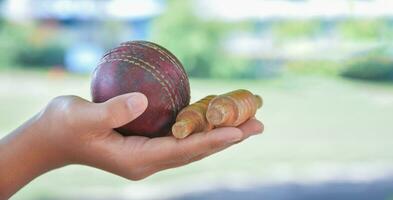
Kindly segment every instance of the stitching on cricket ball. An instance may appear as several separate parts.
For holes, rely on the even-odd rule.
[[[117,54],[115,55],[111,55],[109,59],[123,59],[124,57],[132,59],[144,64],[151,68],[162,78],[161,80],[165,81],[166,85],[170,90],[170,91],[174,91],[174,87],[173,86],[157,68],[153,65],[145,61],[134,56],[132,56],[124,54]],[[181,103],[177,97],[177,95],[172,92],[172,93],[169,94],[172,96],[170,97],[175,99],[175,105],[178,107],[174,107],[177,113],[178,111],[178,109],[176,109],[177,108],[179,108]]]
[[[100,62],[99,65],[106,63],[108,63],[116,61],[120,61],[136,65],[152,74],[154,78],[158,81],[166,92],[167,95],[170,99],[172,106],[172,110],[176,115],[177,113],[174,101],[172,97],[170,92],[169,92],[168,88],[162,80],[155,74],[154,74],[152,70],[151,70],[147,67],[138,62],[133,61],[128,59],[121,59],[113,58],[115,59],[111,59]]]

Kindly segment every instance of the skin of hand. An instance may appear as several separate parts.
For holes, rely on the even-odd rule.
[[[72,164],[80,164],[95,167],[132,180],[139,180],[163,170],[182,166],[201,159],[242,141],[248,137],[262,132],[264,128],[262,123],[254,118],[238,127],[219,128],[208,132],[194,134],[184,139],[179,140],[171,136],[150,139],[146,137],[136,136],[125,137],[113,130],[135,119],[143,113],[149,104],[147,99],[142,93],[129,93],[111,99],[104,103],[93,103],[76,96],[62,96],[54,99],[38,114],[0,141],[0,199],[7,199],[30,181],[44,173],[57,168]]]

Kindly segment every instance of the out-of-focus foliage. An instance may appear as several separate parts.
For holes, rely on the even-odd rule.
[[[24,48],[19,51],[17,55],[17,60],[16,62],[22,66],[63,66],[64,62],[65,48],[59,44],[54,43],[50,44],[44,44],[44,46],[25,45]]]
[[[379,19],[370,19],[368,20],[347,20],[343,22],[342,22],[338,25],[338,29],[340,33],[340,35],[346,39],[363,40],[369,40],[388,39],[392,39],[393,37],[393,29],[385,20]]]
[[[0,68],[3,67],[8,67],[12,65],[17,58],[18,52],[22,49],[23,49],[27,41],[29,30],[32,28],[29,26],[23,26],[10,23],[1,20],[0,25],[0,61]]]
[[[182,0],[169,0],[167,11],[154,22],[152,33],[152,40],[166,47],[178,57],[184,65],[190,76],[199,77],[217,77],[221,78],[238,77],[244,77],[247,72],[248,61],[244,59],[238,58],[228,54],[224,50],[222,42],[227,37],[230,30],[233,30],[237,27],[247,27],[247,25],[229,25],[222,22],[201,19],[195,15],[194,11],[191,7],[191,2]]]
[[[306,74],[310,74],[329,75],[335,75],[339,74],[340,70],[342,70],[342,65],[341,63],[336,61],[322,60],[299,60],[297,61],[291,61],[286,64],[288,71],[293,72],[291,73]]]
[[[321,24],[319,21],[313,20],[305,20],[301,21],[280,21],[274,24],[272,28],[273,28],[273,33],[280,39],[293,39],[300,38],[311,37],[321,32]]]
[[[0,67],[32,66],[43,67],[63,65],[65,55],[81,43],[96,45],[97,49],[109,49],[124,41],[132,39],[142,39],[151,40],[167,48],[181,60],[190,76],[208,78],[250,78],[275,77],[283,72],[289,71],[301,74],[315,74],[334,75],[342,74],[347,77],[368,76],[372,77],[376,76],[372,71],[378,74],[382,68],[370,66],[356,67],[351,64],[361,62],[357,58],[353,63],[351,55],[362,53],[373,61],[382,54],[371,50],[380,46],[390,46],[393,42],[393,31],[392,20],[385,18],[371,18],[299,19],[249,19],[239,22],[208,18],[204,18],[203,11],[197,9],[198,4],[191,0],[167,0],[165,4],[166,9],[160,15],[134,21],[111,18],[100,20],[85,21],[74,19],[66,23],[58,19],[33,19],[20,22],[8,21],[4,18],[0,18]],[[301,52],[294,57],[286,59],[286,55],[291,55],[299,49],[313,50],[321,47],[332,52],[339,52],[335,58],[314,56],[310,59]],[[349,57],[349,65],[335,60],[344,60]]]
[[[0,23],[0,51],[2,52],[0,55],[0,67],[21,66],[27,67],[34,66],[39,66],[41,67],[46,66],[63,65],[65,48],[56,34],[50,30],[45,30],[45,28],[38,29],[36,25],[28,23],[21,24],[17,24],[6,22]]]
[[[393,59],[387,57],[381,56],[377,56],[373,55],[371,56],[367,56],[362,58],[356,59],[350,62],[342,73],[342,75],[345,77],[362,79],[371,80],[379,80],[377,81],[389,80],[393,81]]]

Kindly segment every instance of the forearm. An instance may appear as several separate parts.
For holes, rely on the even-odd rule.
[[[7,199],[33,179],[50,170],[74,163],[90,165],[133,180],[139,180],[159,171],[174,167],[178,167],[203,158],[230,146],[258,132],[262,132],[263,126],[259,121],[251,120],[236,128],[223,128],[215,129],[207,133],[198,133],[191,135],[185,139],[179,140],[172,137],[150,138],[136,136],[124,137],[113,131],[113,128],[120,127],[139,117],[147,107],[148,101],[144,95],[135,93],[118,96],[101,104],[94,104],[75,96],[65,96],[56,98],[38,115],[34,117],[4,138],[0,140],[0,199]],[[137,102],[134,107],[129,103],[132,98]]]
[[[52,169],[60,167],[64,164],[60,159],[59,152],[55,152],[49,141],[45,140],[43,132],[44,128],[39,122],[39,117],[35,116],[17,129],[4,138],[0,140],[0,199],[7,199],[29,182],[40,175]]]

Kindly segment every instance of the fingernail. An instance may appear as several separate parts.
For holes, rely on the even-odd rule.
[[[127,101],[128,106],[133,113],[138,116],[143,113],[146,109],[147,105],[147,101],[146,96],[140,93],[134,93],[132,94],[131,94]]]

